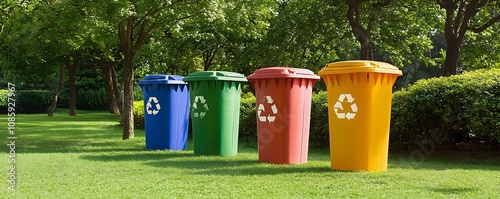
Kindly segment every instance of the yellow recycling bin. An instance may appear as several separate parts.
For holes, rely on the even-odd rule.
[[[331,169],[336,170],[361,171],[387,171],[387,166],[388,148],[392,93],[392,88],[397,77],[402,75],[402,72],[396,67],[387,63],[373,61],[357,60],[352,61],[342,61],[329,64],[317,73],[324,79],[327,88],[328,98],[328,110],[330,138],[330,149]]]

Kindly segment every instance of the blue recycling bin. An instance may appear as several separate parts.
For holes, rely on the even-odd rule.
[[[138,83],[143,91],[144,101],[144,114],[146,145],[146,149],[153,150],[184,150],[187,146],[187,135],[189,123],[189,119],[190,97],[187,83],[181,80],[185,77],[176,75],[149,75]]]

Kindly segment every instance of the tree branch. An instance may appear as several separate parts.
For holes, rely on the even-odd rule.
[[[483,31],[495,24],[496,22],[500,22],[500,15],[497,16],[491,19],[486,23],[479,27],[470,27],[470,30],[474,32],[474,33],[478,33]]]
[[[372,3],[372,7],[374,8],[378,8],[387,6],[393,1],[391,0],[387,0],[385,1],[374,3]]]
[[[469,28],[469,23],[472,17],[475,15],[478,3],[478,0],[473,0],[467,4],[465,9],[463,19],[461,24],[457,35],[459,39],[460,42],[464,36],[466,32]]]
[[[454,28],[457,32],[460,25],[464,19],[463,18],[466,11],[466,5],[467,5],[465,1],[462,1],[459,6],[458,10],[456,11],[457,13],[457,17],[456,15],[453,25],[454,23]]]
[[[489,0],[483,0],[479,2],[477,6],[477,8],[480,8],[485,6],[489,4],[488,3],[491,1]]]
[[[443,1],[441,0],[435,0],[440,6],[441,8],[445,8],[445,5]]]

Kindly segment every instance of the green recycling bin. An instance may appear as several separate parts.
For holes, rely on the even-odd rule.
[[[191,112],[191,119],[193,136],[194,152],[195,155],[209,155],[232,156],[237,155],[238,140],[240,101],[242,86],[247,80],[242,74],[232,72],[220,71],[206,71],[191,73],[182,80],[188,82],[190,92]]]

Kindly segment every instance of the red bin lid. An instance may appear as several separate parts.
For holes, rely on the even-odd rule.
[[[279,67],[266,67],[268,68],[264,68],[256,70],[253,74],[247,77],[247,79],[251,80],[252,79],[261,79],[282,78],[294,78],[315,79],[320,79],[320,77],[316,75],[310,70],[301,68]]]

